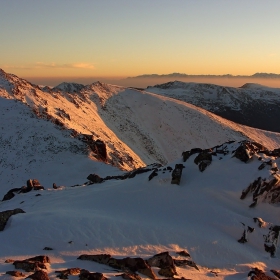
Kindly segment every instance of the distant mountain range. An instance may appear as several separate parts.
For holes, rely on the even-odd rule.
[[[212,84],[200,83],[188,83],[176,81],[156,85],[156,86],[145,89],[150,92],[151,92],[183,101],[205,109],[222,117],[241,124],[266,130],[280,132],[280,89],[263,86],[258,84],[248,83],[239,88],[221,86]]]
[[[249,78],[276,79],[280,79],[280,74],[270,73],[256,73],[252,75],[234,75],[230,74],[216,75],[193,75],[182,73],[171,73],[169,74],[145,74],[132,77],[128,77],[127,79],[147,78],[196,78]]]

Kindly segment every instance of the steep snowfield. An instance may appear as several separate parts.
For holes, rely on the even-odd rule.
[[[1,155],[0,160],[1,194],[11,188],[16,188],[25,185],[27,179],[39,177],[43,186],[50,187],[54,182],[59,185],[64,184],[68,186],[86,179],[89,174],[95,172],[104,173],[109,167],[112,171],[112,167],[89,158],[86,146],[81,142],[71,137],[69,132],[53,125],[53,123],[38,118],[29,108],[17,101],[0,98],[0,152]]]

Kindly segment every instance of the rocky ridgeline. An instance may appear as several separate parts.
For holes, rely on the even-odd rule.
[[[234,157],[247,164],[255,160],[261,161],[258,170],[267,169],[267,175],[265,178],[259,177],[243,190],[240,198],[242,199],[246,198],[250,194],[252,194],[253,202],[249,207],[254,207],[261,202],[265,202],[274,204],[280,202],[280,176],[279,169],[277,166],[276,160],[280,157],[280,148],[270,151],[262,145],[258,143],[245,140],[237,143],[232,141],[207,149],[195,148],[182,153],[183,160],[184,162],[189,159],[191,155],[197,154],[193,161],[198,166],[200,171],[203,172],[212,162],[213,157],[219,157],[220,161],[225,156],[229,154]]]
[[[83,260],[96,262],[100,264],[106,265],[120,273],[115,275],[115,277],[120,277],[127,280],[142,280],[140,274],[151,279],[158,279],[157,273],[161,277],[166,277],[170,279],[183,279],[181,278],[176,278],[177,274],[176,267],[182,267],[187,266],[199,270],[196,264],[192,261],[191,257],[187,251],[177,252],[178,257],[174,258],[167,252],[163,252],[155,255],[147,259],[145,259],[138,257],[133,258],[129,257],[122,258],[115,258],[108,254],[101,254],[93,255],[83,254],[78,257],[79,260]],[[49,277],[47,272],[51,264],[50,258],[44,255],[41,255],[22,260],[13,260],[9,259],[4,262],[8,264],[13,264],[16,270],[10,270],[5,273],[15,277],[25,277],[38,280],[47,280]],[[75,267],[62,270],[55,271],[56,277],[60,279],[67,279],[71,276],[78,276],[80,280],[90,279],[95,280],[104,280],[109,279],[99,272],[91,272],[82,268]],[[153,268],[159,268],[157,272]],[[31,274],[27,276],[26,272]],[[24,273],[18,270],[24,271]]]
[[[108,254],[89,255],[85,254],[79,256],[77,259],[96,262],[100,264],[106,265],[114,269],[118,273],[113,276],[128,280],[140,280],[142,279],[141,275],[150,279],[173,279],[188,280],[187,278],[181,277],[179,278],[175,267],[182,267],[187,266],[199,270],[198,266],[192,261],[190,255],[185,251],[181,251],[176,253],[180,258],[174,258],[167,252],[163,252],[146,259],[138,257],[134,258],[128,257],[122,259],[118,258],[115,258]],[[51,266],[51,262],[49,257],[44,255],[39,255],[34,257],[22,260],[13,260],[9,259],[4,262],[8,265],[13,264],[16,270],[10,270],[5,273],[14,277],[25,277],[29,279],[40,280],[50,280],[48,272]],[[74,279],[73,276],[77,276],[79,280],[107,280],[111,278],[105,277],[103,273],[90,271],[79,267],[74,267],[55,271],[56,277],[60,279]],[[263,271],[257,268],[255,268],[248,272],[248,279],[255,280],[259,279],[268,280],[275,280],[277,279],[266,275]],[[272,269],[271,271],[278,279],[280,275],[280,270]],[[219,272],[211,271],[210,272],[214,276],[218,276]]]

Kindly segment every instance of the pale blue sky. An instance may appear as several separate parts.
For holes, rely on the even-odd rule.
[[[153,73],[163,74],[177,72],[192,74],[241,74],[250,75],[256,72],[269,72],[280,73],[280,0],[191,0],[148,0],[137,1],[129,0],[102,0],[98,1],[50,0],[46,1],[24,0],[0,0],[0,67],[6,71],[22,76],[132,76]]]

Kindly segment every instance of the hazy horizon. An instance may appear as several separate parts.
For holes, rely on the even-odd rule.
[[[272,0],[268,2],[262,0],[248,1],[239,0],[233,1],[216,0],[182,1],[178,0],[130,1],[123,0],[85,1],[63,0],[35,1],[31,0],[19,1],[1,1],[0,18],[0,35],[1,39],[0,50],[0,68],[21,77],[38,80],[42,77],[49,77],[49,81],[55,77],[76,77],[82,81],[86,77],[121,77],[136,76],[146,73],[165,73],[212,74],[221,75],[225,73],[236,75],[249,75],[257,72],[280,73],[280,38],[277,34],[277,26],[280,26],[280,0]]]
[[[98,81],[106,83],[111,84],[128,87],[134,87],[145,88],[149,86],[153,86],[157,84],[161,84],[174,81],[180,81],[188,83],[192,82],[197,83],[206,83],[218,85],[223,86],[236,87],[240,87],[247,83],[251,83],[260,84],[264,86],[275,88],[280,88],[280,78],[264,78],[262,79],[258,78],[246,77],[242,78],[238,77],[229,77],[231,78],[223,77],[184,77],[186,78],[178,77],[163,77],[153,78],[129,77],[131,78],[123,77],[19,77],[25,79],[30,82],[37,85],[52,86],[50,87],[56,86],[62,82],[77,83],[87,85]]]

